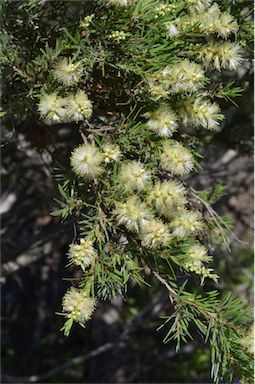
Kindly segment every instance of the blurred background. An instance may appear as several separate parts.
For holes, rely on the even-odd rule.
[[[167,298],[161,287],[156,284],[148,289],[131,285],[127,297],[118,297],[112,302],[100,302],[94,317],[84,329],[76,325],[67,339],[60,330],[63,324],[63,318],[55,313],[61,311],[61,300],[70,283],[67,279],[76,275],[65,268],[68,245],[74,237],[74,225],[70,220],[63,223],[49,215],[56,207],[53,199],[57,194],[57,184],[54,176],[66,157],[68,163],[69,153],[74,144],[74,126],[63,126],[58,129],[43,126],[36,118],[25,115],[20,123],[7,119],[2,126],[2,185],[0,207],[2,222],[1,232],[2,242],[2,273],[1,277],[2,299],[2,382],[77,383],[81,382],[98,383],[210,383],[210,359],[209,350],[199,339],[191,341],[176,354],[174,343],[163,344],[164,330],[157,332],[157,328],[163,321],[159,318],[165,314]],[[217,182],[225,186],[225,193],[214,205],[215,210],[221,215],[229,215],[232,219],[231,254],[222,246],[214,246],[215,269],[221,276],[219,289],[231,291],[252,305],[253,268],[253,94],[251,64],[248,59],[235,76],[238,85],[244,88],[243,94],[235,100],[238,106],[223,101],[221,105],[226,118],[220,129],[204,137],[202,169],[198,175],[193,175],[188,182],[198,190],[211,189]]]

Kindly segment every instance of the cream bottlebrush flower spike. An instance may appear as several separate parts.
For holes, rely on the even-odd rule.
[[[220,71],[222,69],[236,70],[241,64],[243,62],[242,51],[241,47],[237,44],[229,42],[212,42],[207,45],[203,47],[197,52],[197,56],[204,62],[207,67],[211,66]]]
[[[208,100],[201,97],[194,99],[187,99],[181,103],[179,113],[180,119],[182,119],[183,124],[188,125],[196,126],[197,127],[201,126],[208,129],[214,129],[219,126],[220,122],[225,117],[220,113],[220,109],[217,103],[212,103]]]
[[[95,299],[88,297],[87,293],[81,290],[71,287],[66,293],[63,298],[62,307],[63,305],[63,313],[67,318],[77,322],[83,325],[90,319],[94,311],[96,303]]]
[[[166,245],[170,240],[170,234],[168,229],[166,225],[164,224],[159,220],[151,220],[153,221],[149,221],[142,226],[141,235],[140,235],[143,247],[154,248],[158,248]]]
[[[90,118],[92,114],[92,104],[85,92],[81,90],[78,90],[75,95],[70,95],[66,98],[67,110],[67,115],[70,120],[73,121],[77,122],[85,120]]]
[[[125,192],[140,191],[144,190],[148,185],[150,181],[151,175],[149,171],[145,170],[145,169],[142,163],[138,161],[130,161],[130,162],[122,164],[119,175],[119,183]]]
[[[186,210],[188,209],[183,209],[183,210],[179,212],[177,216],[173,218],[173,219],[170,223],[170,228],[171,228],[174,235],[179,238],[184,238],[195,234],[203,228],[203,224],[199,212],[192,211]]]
[[[65,57],[59,61],[55,66],[53,73],[54,77],[61,83],[64,85],[69,86],[73,85],[78,83],[82,75],[83,71],[82,63],[81,62],[73,63],[71,58],[67,58]]]
[[[116,217],[119,224],[125,225],[128,230],[134,230],[138,232],[144,224],[145,225],[149,220],[153,219],[153,214],[145,203],[141,201],[138,197],[134,195],[126,200],[124,203],[120,202],[116,202],[116,209],[112,212]]]
[[[97,255],[97,253],[95,249],[91,240],[89,239],[83,238],[80,240],[80,244],[70,244],[68,254],[68,258],[70,262],[69,265],[73,265],[81,267],[84,271],[86,267],[87,267],[92,264],[95,259]]]
[[[153,187],[148,194],[147,199],[148,203],[153,205],[156,209],[159,214],[166,217],[170,217],[178,215],[179,210],[184,208],[188,201],[186,196],[187,192],[181,183],[173,180],[166,180],[162,182],[157,182]]]
[[[171,66],[166,67],[162,72],[162,75],[159,75],[159,78],[167,88],[169,93],[178,93],[195,92],[200,89],[204,86],[206,80],[203,68],[198,64],[187,59],[185,59]]]
[[[172,111],[170,107],[165,104],[162,104],[156,111],[147,113],[144,115],[150,119],[146,122],[147,127],[162,137],[171,137],[175,131],[176,131],[178,126],[177,121],[177,115]]]
[[[190,172],[193,168],[193,157],[189,150],[184,147],[183,145],[176,141],[172,141],[171,143],[169,142],[164,143],[162,152],[160,156],[160,164],[161,168],[168,171],[173,175],[182,176]]]
[[[71,164],[74,171],[77,175],[83,177],[88,178],[92,178],[96,177],[104,171],[100,164],[103,162],[104,158],[103,154],[99,150],[96,146],[89,144],[84,144],[74,149],[71,155]]]
[[[67,112],[66,109],[66,100],[63,98],[59,97],[57,93],[55,92],[54,92],[50,94],[44,94],[41,96],[40,101],[38,105],[38,109],[40,113],[40,117],[45,121],[45,123],[50,125],[53,124],[57,124],[65,121]]]
[[[211,257],[207,255],[207,250],[202,244],[198,243],[190,246],[187,252],[187,256],[188,258],[187,262],[187,266],[191,267],[192,266],[201,267],[205,261],[206,264],[207,263],[210,261],[211,261]]]
[[[150,94],[152,99],[153,99],[156,101],[160,99],[161,98],[165,98],[168,96],[168,92],[166,88],[163,84],[159,82],[154,80],[154,79],[149,78],[147,79],[148,83],[149,92]]]
[[[226,39],[231,33],[236,33],[238,30],[238,25],[233,16],[226,12],[221,12],[218,5],[215,3],[210,7],[205,12],[196,14],[192,17],[192,23],[199,23],[199,29],[203,32],[209,34],[215,33],[215,34]]]
[[[218,35],[226,39],[231,33],[237,34],[236,33],[238,32],[238,28],[239,28],[237,23],[233,16],[226,12],[222,12],[224,13],[221,13],[219,21],[218,20],[217,31]]]

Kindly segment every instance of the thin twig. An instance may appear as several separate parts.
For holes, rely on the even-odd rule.
[[[229,252],[231,251],[231,250],[229,246],[229,241],[227,237],[222,229],[222,226],[225,227],[227,231],[229,231],[234,239],[240,243],[246,244],[246,242],[242,241],[236,237],[236,236],[233,232],[228,224],[224,222],[224,221],[212,207],[211,207],[209,203],[208,203],[198,195],[197,191],[190,187],[191,193],[191,194],[205,206],[211,216],[214,220],[219,229],[220,229],[223,240]]]
[[[80,128],[80,134],[83,140],[84,144],[87,144],[88,142],[87,138],[81,130]]]
[[[109,131],[114,130],[115,128],[114,126],[106,125],[100,125],[98,126],[86,120],[83,126],[84,129],[89,132],[93,132],[95,133]],[[88,127],[90,128],[87,128]]]
[[[96,133],[108,131],[114,130],[115,128],[116,127],[112,127],[104,126],[106,127],[96,128],[97,129],[89,128],[85,128],[86,131]]]
[[[199,196],[195,190],[191,187],[190,186],[191,193],[194,197],[204,205],[212,218],[219,229],[223,240],[225,245],[229,252],[231,252],[231,250],[229,244],[229,240],[226,235],[222,227],[223,226],[219,224],[218,219],[219,216],[206,201]],[[228,225],[221,219],[222,222],[227,230],[230,230]]]
[[[173,296],[177,295],[176,294],[176,293],[170,285],[155,271],[153,271],[153,273],[158,280],[167,288],[169,294],[169,298],[172,305],[174,301]]]

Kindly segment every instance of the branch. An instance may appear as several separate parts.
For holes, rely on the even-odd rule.
[[[160,282],[165,286],[168,291],[169,301],[170,299],[171,304],[173,304],[174,300],[174,298],[173,298],[176,294],[176,293],[170,285],[156,272],[154,270],[153,273]]]
[[[222,227],[223,226],[227,229],[225,230],[231,231],[229,227],[217,213],[210,205],[209,203],[208,203],[198,195],[196,191],[191,187],[190,186],[191,193],[193,196],[194,197],[203,204],[214,221],[220,232],[224,243],[228,251],[231,252],[231,250],[229,244],[229,240],[224,231]]]

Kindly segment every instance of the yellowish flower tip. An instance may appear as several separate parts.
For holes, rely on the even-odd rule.
[[[190,12],[194,13],[195,12],[201,12],[208,8],[210,5],[212,1],[213,0],[186,0],[186,2],[189,8]]]
[[[119,43],[127,38],[128,34],[123,31],[114,31],[109,35],[109,39],[113,40],[118,43]]]
[[[93,19],[95,15],[94,14],[90,14],[92,15],[89,15],[85,17],[84,18],[80,23],[80,28],[85,29],[87,29],[90,25],[91,24]]]
[[[241,47],[237,44],[229,42],[223,42],[219,43],[213,42],[203,47],[198,52],[198,57],[204,62],[207,67],[211,66],[220,71],[222,69],[236,70],[241,64],[243,62],[242,51]]]
[[[199,275],[204,279],[205,278],[210,278],[214,280],[216,283],[219,278],[219,277],[217,274],[213,273],[213,269],[211,268],[206,268],[204,265],[200,266],[193,264],[192,264],[188,266],[187,267],[190,272],[193,272]]]
[[[180,93],[178,92],[186,93],[195,92],[201,88],[202,88],[205,82],[205,76],[203,68],[198,64],[187,59],[185,59],[177,63],[167,67],[163,70],[161,80],[168,89],[168,93]]]
[[[173,11],[175,7],[174,5],[168,4],[163,4],[159,5],[159,6],[155,8],[155,14],[156,12],[155,18],[158,18],[160,16],[164,16],[169,13]]]
[[[169,171],[172,175],[181,176],[189,173],[193,168],[193,157],[189,150],[179,143],[174,141],[171,143],[164,143],[163,147],[163,151],[160,156],[160,165],[162,169]]]
[[[97,255],[97,253],[93,246],[92,240],[83,238],[80,240],[80,244],[70,244],[68,254],[68,258],[70,262],[71,266],[73,263],[73,265],[81,267],[84,271],[86,267],[87,267],[92,264],[95,259]]]
[[[231,33],[236,33],[238,30],[238,25],[233,16],[226,12],[221,12],[219,6],[215,3],[203,13],[194,14],[193,19],[192,19],[194,23],[199,23],[199,29],[203,32],[209,34],[215,34],[226,39]]]
[[[71,165],[75,173],[79,176],[87,178],[92,178],[96,177],[102,173],[103,169],[100,165],[103,162],[104,158],[103,154],[100,152],[96,146],[89,144],[84,144],[74,149],[71,155]]]
[[[189,260],[187,264],[190,267],[200,267],[202,266],[204,262],[209,262],[211,258],[207,255],[207,249],[202,245],[198,243],[197,244],[191,245],[187,252],[187,256]]]
[[[151,177],[151,176],[150,172],[145,169],[143,164],[141,162],[137,161],[130,161],[130,162],[122,164],[119,176],[119,182],[125,192],[140,191],[144,190],[148,185],[150,181]]]
[[[171,228],[174,235],[179,238],[184,238],[195,234],[203,228],[203,224],[202,223],[200,214],[196,212],[184,209],[177,214],[179,215],[174,217],[170,224],[170,228]]]
[[[179,113],[182,120],[185,125],[201,126],[210,130],[215,129],[220,123],[224,116],[220,113],[220,109],[217,103],[212,103],[208,100],[199,97],[195,99],[191,99],[183,101],[181,108]]]
[[[58,82],[64,85],[69,86],[73,85],[78,83],[82,75],[83,71],[82,65],[81,62],[79,62],[73,63],[71,59],[65,57],[59,61],[55,66],[53,73],[54,77],[56,78]]]
[[[116,209],[112,212],[116,217],[119,224],[125,225],[127,229],[133,231],[133,230],[138,232],[145,223],[153,218],[152,212],[149,209],[145,203],[140,200],[137,196],[133,196],[128,198],[125,203],[120,202],[116,202]]]
[[[70,120],[73,121],[77,122],[82,121],[91,117],[92,113],[92,104],[85,92],[81,90],[77,90],[76,94],[68,96],[66,100],[67,106],[67,115]]]
[[[175,131],[176,131],[178,126],[177,123],[177,117],[175,113],[171,110],[171,108],[164,104],[163,103],[156,111],[149,113],[145,115],[150,118],[147,122],[147,127],[162,137],[171,137]]]
[[[166,225],[164,224],[159,220],[152,220],[147,222],[142,226],[141,235],[142,246],[150,248],[159,248],[159,247],[167,245],[170,239],[170,234]]]
[[[104,162],[107,163],[109,163],[113,161],[117,161],[119,160],[121,156],[121,152],[119,147],[118,145],[106,144],[103,147],[104,158]]]
[[[171,180],[167,180],[162,182],[157,182],[153,188],[150,191],[147,198],[148,203],[153,205],[159,214],[168,217],[172,217],[179,214],[178,213],[187,203],[187,198],[186,196],[187,192],[181,183]]]
[[[51,125],[52,124],[56,124],[60,123],[64,121],[66,116],[66,108],[65,110],[66,103],[64,98],[59,97],[57,93],[55,92],[54,92],[50,94],[46,94],[42,95],[40,101],[38,105],[38,109],[40,114],[40,118],[47,124]]]
[[[88,297],[87,293],[83,291],[77,289],[72,286],[66,293],[63,298],[62,307],[63,305],[63,313],[67,318],[79,323],[83,325],[90,319],[95,309],[96,302],[94,298]]]

